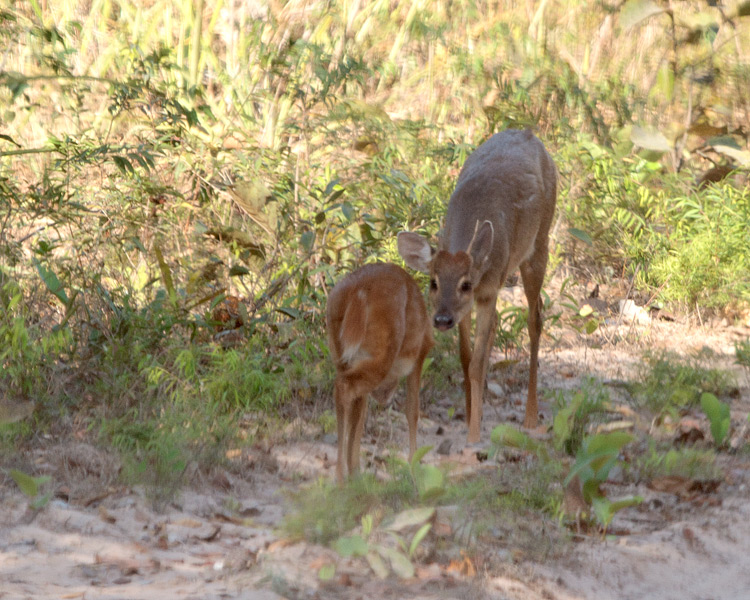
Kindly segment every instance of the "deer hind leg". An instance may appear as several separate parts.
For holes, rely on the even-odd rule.
[[[540,295],[546,267],[547,257],[546,244],[543,251],[536,252],[529,260],[520,265],[520,269],[529,308],[528,325],[530,344],[529,382],[524,424],[525,428],[535,428],[538,424],[537,381],[539,345],[542,329],[541,300]]]
[[[421,374],[424,362],[432,344],[430,341],[429,345],[423,345],[410,373],[407,375],[407,393],[405,409],[409,432],[409,460],[411,460],[417,448],[417,426],[420,408],[420,398]]]
[[[362,395],[357,397],[352,404],[352,412],[350,425],[349,444],[347,451],[347,456],[350,476],[358,472],[360,467],[360,448],[367,411],[368,405],[368,400],[367,395]]]
[[[495,334],[494,328],[497,322],[496,305],[497,294],[488,299],[477,300],[476,307],[476,326],[474,350],[469,367],[471,390],[471,412],[469,421],[468,444],[480,442],[483,397],[490,350]]]
[[[334,391],[337,422],[337,435],[338,433],[337,448],[336,479],[341,484],[349,471],[348,444],[349,431],[350,431],[349,423],[351,419],[351,402],[345,396],[343,387],[337,377]]]
[[[367,399],[369,394],[383,383],[391,368],[395,351],[393,344],[385,344],[380,347],[377,355],[357,363],[355,367],[339,373],[335,385],[335,398],[337,414],[338,445],[337,474],[339,481],[357,471],[359,466],[359,450],[367,409]]]

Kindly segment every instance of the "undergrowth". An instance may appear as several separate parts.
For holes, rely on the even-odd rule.
[[[695,481],[707,481],[721,479],[722,471],[716,460],[718,454],[712,449],[684,447],[679,448],[667,447],[658,447],[655,442],[650,441],[646,452],[635,459],[633,469],[640,481],[647,481],[660,477],[680,477]]]
[[[709,393],[719,397],[724,397],[736,392],[736,383],[729,372],[709,366],[713,354],[708,348],[691,355],[683,357],[674,352],[649,352],[645,354],[639,380],[631,385],[631,391],[635,404],[648,408],[653,414],[671,413],[697,406],[703,393]]]
[[[7,444],[31,442],[35,431],[70,430],[73,422],[127,455],[133,480],[153,476],[176,483],[191,463],[221,462],[222,448],[238,437],[250,444],[276,418],[284,418],[330,397],[331,368],[325,349],[323,318],[327,290],[346,272],[366,262],[397,259],[395,237],[402,228],[437,235],[457,174],[470,152],[493,132],[510,127],[535,129],[553,155],[560,174],[558,217],[552,236],[554,267],[573,272],[613,271],[631,279],[637,292],[682,306],[717,309],[748,304],[750,188],[741,185],[742,168],[722,184],[695,189],[696,174],[714,164],[747,165],[747,57],[727,41],[748,32],[745,14],[685,3],[678,5],[680,35],[668,42],[641,29],[644,22],[667,18],[663,12],[587,5],[568,1],[542,4],[534,16],[521,4],[499,12],[495,3],[308,3],[302,11],[272,2],[237,11],[213,2],[95,3],[61,2],[12,2],[0,11],[2,132],[0,140],[0,393],[13,407],[0,409],[0,427]],[[694,404],[702,390],[721,395],[729,384],[708,368],[696,375],[657,360],[635,392],[637,402],[657,412]],[[449,342],[440,340],[431,360],[435,383],[426,382],[428,402],[458,372],[456,352],[438,352]],[[523,309],[504,310],[498,343],[505,351],[518,349],[527,318]],[[582,441],[581,418],[573,417],[568,453]],[[214,316],[226,301],[237,306],[229,326]],[[602,21],[615,19],[609,43],[600,34]],[[251,432],[237,424],[248,413],[258,425]],[[709,79],[690,75],[716,64]],[[668,51],[670,64],[656,63]]]

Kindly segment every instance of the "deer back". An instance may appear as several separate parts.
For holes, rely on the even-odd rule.
[[[493,228],[492,245],[487,258],[487,266],[476,285],[474,293],[481,295],[484,288],[495,291],[502,285],[506,276],[513,271],[541,245],[546,247],[549,228],[554,214],[557,185],[557,172],[551,157],[542,144],[530,131],[506,130],[493,136],[473,152],[465,163],[448,206],[440,248],[451,253],[468,251],[478,227],[487,220]]]
[[[348,275],[337,284],[329,295],[327,309],[329,347],[338,369],[344,371],[353,369],[364,360],[375,360],[388,375],[387,379],[396,378],[408,374],[425,346],[432,346],[432,333],[424,301],[418,286],[412,277],[400,267],[385,262],[367,265]]]

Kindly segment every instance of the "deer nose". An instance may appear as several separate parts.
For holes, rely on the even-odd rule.
[[[434,325],[438,330],[445,331],[453,327],[454,323],[453,317],[449,315],[443,315],[439,314],[434,316]]]

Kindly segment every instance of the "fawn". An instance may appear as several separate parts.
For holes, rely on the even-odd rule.
[[[358,471],[360,462],[360,444],[366,416],[368,393],[387,399],[395,389],[401,377],[407,376],[407,394],[405,408],[409,431],[409,458],[416,452],[416,433],[419,410],[419,395],[422,366],[428,352],[434,344],[431,325],[419,286],[405,270],[395,264],[380,263],[367,265],[347,275],[330,292],[327,304],[327,329],[330,352],[336,366],[335,397],[338,437],[338,451],[336,473],[339,482]]]
[[[448,330],[458,323],[460,356],[463,369],[469,444],[479,442],[483,395],[488,364],[497,325],[496,298],[508,275],[520,269],[529,312],[530,368],[524,427],[535,428],[538,422],[537,389],[538,352],[542,326],[540,294],[548,261],[548,237],[557,198],[557,171],[552,159],[539,139],[529,131],[508,130],[494,135],[474,151],[464,164],[449,202],[438,250],[433,249],[427,240],[414,232],[401,232],[398,237],[398,251],[410,267],[430,274],[430,294],[435,311],[432,323],[439,330]],[[473,352],[470,345],[471,306],[476,304],[476,324]]]

